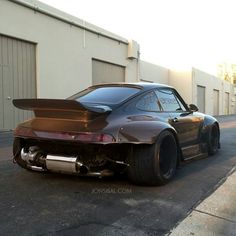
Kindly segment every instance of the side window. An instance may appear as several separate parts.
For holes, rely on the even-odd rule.
[[[158,100],[156,94],[153,92],[151,92],[147,94],[140,98],[140,100],[136,103],[136,107],[140,110],[154,112],[152,111],[156,112],[154,111],[160,111],[160,108],[158,104]]]
[[[177,96],[175,96],[180,106],[180,111],[186,111],[186,109],[183,104],[179,99]]]
[[[155,91],[157,92],[156,93],[163,109],[165,111],[186,111],[185,107],[184,106],[181,102],[175,95],[173,91],[174,90],[168,89],[159,89]]]

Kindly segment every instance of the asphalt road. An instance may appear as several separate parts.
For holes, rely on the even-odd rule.
[[[12,163],[11,152],[12,135],[8,133],[0,133],[0,235],[107,235],[165,235],[189,213],[193,207],[197,205],[217,188],[225,177],[236,164],[236,116],[219,117],[222,135],[221,140],[222,148],[217,155],[207,158],[190,162],[182,165],[173,181],[163,187],[143,187],[131,185],[126,178],[115,177],[102,179],[92,178],[85,178],[55,174],[36,173],[24,170]]]

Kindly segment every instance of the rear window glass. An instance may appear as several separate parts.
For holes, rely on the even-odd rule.
[[[125,87],[120,87],[116,86],[118,87],[100,87],[98,88],[85,90],[71,98],[75,100],[82,103],[86,103],[105,104],[118,104],[124,101],[128,98],[137,93],[141,90],[137,88]]]

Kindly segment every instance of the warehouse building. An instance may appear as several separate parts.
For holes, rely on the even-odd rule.
[[[1,0],[0,3],[0,112],[0,130],[5,130],[12,129],[18,122],[23,120],[32,115],[28,112],[17,110],[12,107],[12,98],[65,98],[93,84],[109,82],[136,82],[138,75],[138,67],[139,45],[134,41],[129,41],[93,25],[50,7],[38,1],[24,0]]]
[[[228,81],[224,80],[195,68],[188,71],[176,71],[167,69],[160,66],[145,62],[141,61],[140,64],[140,77],[142,81],[161,83],[170,85],[176,88],[181,95],[188,104],[196,104],[201,112],[206,113],[212,115],[228,115],[236,113],[236,91],[233,84]]]
[[[183,73],[174,72],[170,72],[170,80],[172,85],[176,87],[180,93],[184,95],[185,98],[188,103],[192,103],[197,105],[200,111],[208,114],[215,115],[229,115],[234,113],[235,106],[234,95],[234,86],[229,82],[221,79],[195,68],[192,68],[192,71]],[[180,82],[183,81],[183,83]]]
[[[229,114],[236,112],[234,100],[235,94],[231,84],[196,69],[183,73],[177,72],[139,60],[139,46],[137,42],[128,40],[70,15],[53,8],[36,0],[0,0],[0,131],[14,129],[15,125],[33,115],[29,112],[13,108],[12,98],[65,98],[93,84],[116,82],[134,82],[141,81],[163,83],[174,86],[188,103],[194,103],[198,105],[201,111],[214,115]]]

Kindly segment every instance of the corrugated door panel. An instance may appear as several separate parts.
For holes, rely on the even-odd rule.
[[[12,53],[13,57],[13,62],[12,66],[13,74],[14,92],[14,98],[20,98],[19,93],[19,88],[18,71],[18,67],[17,63],[18,59],[17,56],[18,48],[18,44],[17,40],[12,39],[13,45],[13,49]],[[20,117],[19,110],[18,112],[15,108],[14,110],[14,124],[16,124],[20,122]]]
[[[197,86],[197,105],[199,109],[199,111],[205,113],[205,87],[201,86]]]
[[[236,94],[234,97],[234,114],[236,114]]]
[[[13,81],[12,62],[12,40],[8,39],[9,38],[4,38],[3,43],[4,51],[3,56],[4,60],[3,75],[3,84],[4,92],[3,90],[4,98],[4,129],[11,129],[14,125],[14,107],[12,106],[12,102],[14,87]]]
[[[23,77],[23,66],[22,47],[22,43],[20,40],[17,44],[17,72],[18,78],[17,76],[18,84],[18,94],[19,98],[24,98],[24,94]],[[19,113],[19,121],[23,121],[24,119],[24,111],[18,110],[15,111]],[[15,96],[14,98],[16,98]]]
[[[3,129],[3,115],[4,117],[3,108],[3,75],[2,77],[3,71],[2,55],[2,38],[0,35],[0,130]]]
[[[26,90],[28,89],[27,72],[27,64],[26,49],[27,51],[26,43],[24,42],[22,42],[22,78],[23,92],[23,96],[21,97],[25,98],[29,97],[27,95],[30,91]],[[28,112],[24,110],[23,113],[23,118],[25,121],[27,116],[26,112]]]
[[[36,61],[35,46],[34,44],[0,35],[0,100],[0,130],[7,130],[14,129],[17,124],[33,116],[32,112],[23,111],[16,108],[12,105],[12,99],[23,98],[36,98]]]
[[[213,104],[214,102],[213,111],[213,115],[219,115],[219,90],[213,90]]]
[[[25,56],[26,60],[26,71],[25,73],[26,83],[27,97],[31,97],[32,96],[31,85],[30,69],[30,48],[28,44],[26,44]],[[28,119],[30,114],[28,113],[30,112],[26,112],[25,115],[26,115],[25,119]]]
[[[225,92],[225,115],[229,115],[229,93],[227,92]]]
[[[16,93],[14,97],[15,98],[35,98],[36,96],[36,86],[32,87],[32,84],[35,84],[36,79],[35,66],[36,62],[35,47],[34,45],[26,42],[21,41],[17,41],[17,58],[16,65],[15,65],[17,69],[17,76],[14,80],[18,85],[18,92],[16,89]],[[18,123],[28,119],[32,117],[34,113],[26,111],[17,109],[15,111],[17,114],[18,119],[15,121],[15,125],[19,124]],[[34,50],[34,53],[30,52]]]
[[[37,91],[36,84],[36,50],[35,45],[31,44],[28,44],[27,52],[28,64],[28,81],[29,89],[28,96],[29,98],[33,98],[37,96],[36,91]],[[29,112],[26,114],[28,114],[27,118],[29,119],[29,118],[33,117],[33,112]]]
[[[104,83],[121,82],[125,82],[125,67],[108,63],[92,59],[92,71],[93,85]]]
[[[7,43],[8,61],[9,59],[8,64],[9,62],[8,73],[7,83],[9,87],[8,93],[9,92],[8,98],[10,98],[7,101],[7,107],[6,105],[9,115],[10,115],[11,119],[10,120],[7,116],[6,119],[9,119],[8,129],[12,129],[10,128],[14,127],[14,116],[15,110],[13,105],[12,104],[12,100],[14,96],[14,78],[13,63],[13,56],[14,58],[13,51],[13,40],[9,38],[7,39]]]
[[[29,96],[34,97],[36,97],[36,79],[31,79],[34,78],[35,78],[36,74],[36,60],[34,60],[36,57],[36,52],[35,47],[34,45],[30,45],[30,72],[31,88],[30,86],[31,90],[31,95]]]
[[[235,100],[234,105],[235,103],[234,108],[234,114],[236,114],[236,94],[234,97]]]
[[[3,128],[4,130],[9,129],[13,126],[13,109],[11,101],[13,94],[12,90],[13,88],[12,75],[10,66],[9,53],[9,43],[8,38],[5,37],[1,37],[1,44],[2,70],[2,100],[3,110],[2,108],[3,116]]]
[[[3,67],[1,63],[0,65],[0,130],[4,129],[3,128],[3,119],[4,115],[3,108],[3,75],[2,77],[3,71]],[[1,38],[0,40],[0,46],[1,44]],[[0,47],[0,51],[1,53],[1,49]]]
[[[13,89],[13,85],[11,77],[11,71],[9,66],[4,66],[3,69],[3,82],[4,92],[3,90],[4,98],[4,129],[6,129],[8,130],[12,128],[14,124],[13,125],[14,119],[14,113],[12,103],[12,98],[13,94],[12,89]]]

